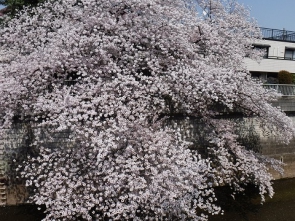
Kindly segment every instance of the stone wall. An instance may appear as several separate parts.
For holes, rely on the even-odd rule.
[[[30,145],[32,140],[37,136],[46,141],[43,145],[45,147],[49,147],[53,148],[58,145],[62,145],[63,147],[67,147],[69,138],[69,131],[65,131],[57,133],[51,133],[49,128],[38,128],[31,122],[16,122],[11,129],[7,129],[4,134],[0,137],[0,206],[7,205],[15,205],[20,204],[25,202],[28,196],[23,180],[17,178],[18,176],[16,169],[18,167],[19,163],[26,159],[28,154],[31,156],[35,154],[35,147]]]
[[[18,163],[25,159],[28,153],[32,154],[33,150],[29,146],[30,140],[33,139],[35,128],[31,123],[16,123],[13,128],[7,131],[0,141],[0,197],[2,205],[13,205],[23,203],[25,198],[28,196],[23,184],[19,183],[11,186],[7,181],[4,174],[4,170],[8,170],[13,171],[17,167]],[[274,171],[271,171],[275,179],[291,177],[295,177],[295,139],[291,140],[290,145],[285,145],[278,142],[268,133],[260,130],[255,118],[240,119],[236,118],[232,119],[237,123],[240,134],[244,134],[246,139],[254,144],[252,148],[257,148],[254,150],[259,151],[266,156],[268,156],[280,160],[285,163],[284,168],[286,172],[282,175]],[[176,122],[182,129],[187,137],[194,137],[194,142],[202,142],[202,136],[207,132],[202,130],[203,126],[195,121],[188,121],[181,119]],[[69,132],[65,131],[60,133],[52,134],[51,141],[44,144],[46,146],[67,145],[67,143]],[[47,139],[48,129],[47,130],[43,128],[38,135],[43,137],[42,138]],[[3,158],[5,152],[11,158],[5,159]],[[295,116],[290,116],[290,118],[295,121]],[[13,163],[13,159],[17,159],[18,161]],[[10,165],[6,163],[10,161]]]
[[[273,137],[269,136],[268,138],[264,137],[261,139],[262,153],[264,155],[279,160],[285,164],[284,167],[284,174],[282,175],[274,171],[272,171],[272,173],[275,179],[286,178],[291,178],[295,177],[295,138],[292,139],[288,145],[286,144],[281,143],[274,139]],[[288,116],[294,121],[295,121],[295,116]]]
[[[285,171],[283,175],[281,175],[273,171],[273,175],[275,179],[286,178],[290,178],[295,177],[295,139],[292,139],[290,143],[287,145],[281,144],[277,142],[277,141],[270,137],[268,139],[264,139],[263,142],[263,150],[262,152],[263,154],[274,158],[280,160],[285,163],[284,170]],[[273,103],[274,106],[278,106],[279,107],[295,122],[295,97],[293,96],[283,96],[277,101]]]
[[[275,106],[277,106],[281,107],[282,110],[288,114],[292,114],[295,113],[295,97],[293,96],[284,96],[282,97],[275,102],[273,102],[274,107]]]

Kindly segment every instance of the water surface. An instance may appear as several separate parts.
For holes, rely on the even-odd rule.
[[[247,189],[246,194],[242,194],[235,197],[235,200],[229,196],[230,191],[226,188],[223,188],[217,191],[218,193],[219,204],[224,208],[225,214],[223,215],[213,216],[209,218],[209,221],[295,221],[295,178],[291,179],[285,179],[274,181],[275,196],[271,199],[267,198],[266,202],[262,205],[260,204],[260,200],[257,194],[257,190],[255,188],[251,187]],[[17,206],[12,206],[0,207],[0,221],[41,221],[45,216],[42,211],[38,210],[36,205],[19,205]]]

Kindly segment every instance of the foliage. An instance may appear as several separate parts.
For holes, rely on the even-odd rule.
[[[243,63],[243,58],[248,55],[253,58],[260,57],[252,49],[252,42],[260,36],[259,28],[249,18],[249,12],[234,1],[201,0],[196,2],[187,0],[63,0],[45,3],[40,7],[24,10],[17,19],[12,19],[0,31],[1,58],[0,65],[0,113],[3,120],[0,126],[1,131],[11,126],[16,115],[19,120],[34,121],[32,147],[40,151],[38,156],[30,157],[23,166],[23,175],[27,180],[27,185],[33,189],[32,201],[40,205],[45,204],[48,212],[46,220],[104,219],[125,220],[165,219],[172,220],[207,220],[206,214],[217,214],[221,209],[215,205],[216,198],[212,187],[225,184],[232,186],[234,191],[243,191],[244,184],[253,183],[258,186],[263,201],[265,194],[273,195],[270,176],[266,165],[277,166],[277,161],[263,157],[241,145],[238,141],[234,123],[226,119],[226,114],[238,111],[244,116],[255,116],[260,126],[273,132],[273,136],[285,142],[292,138],[294,131],[292,123],[281,111],[268,103],[277,97],[274,92],[267,91],[251,78]],[[191,127],[181,126],[188,119],[200,119],[207,133],[204,137],[205,141],[198,146],[191,141]],[[54,144],[54,134],[62,133],[70,131],[65,143]],[[210,4],[210,12],[203,17],[196,12],[198,8],[207,9]],[[179,116],[184,119],[178,126],[175,120]],[[199,148],[207,149],[203,155]]]
[[[289,72],[285,70],[281,70],[280,72],[279,70],[278,77],[279,84],[292,84],[293,78],[292,74]]]

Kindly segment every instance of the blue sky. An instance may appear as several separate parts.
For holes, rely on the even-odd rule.
[[[281,29],[285,28],[286,30],[295,31],[295,15],[294,11],[295,7],[295,0],[237,0],[238,2],[243,4],[244,6],[248,6],[250,9],[251,17],[254,17],[257,21],[259,26],[267,28]]]
[[[295,31],[295,15],[294,11],[295,7],[295,0],[236,0],[239,2],[250,8],[251,16],[257,20],[259,26],[268,28],[281,29],[285,28],[286,30]],[[0,8],[2,8],[1,6],[0,4]]]

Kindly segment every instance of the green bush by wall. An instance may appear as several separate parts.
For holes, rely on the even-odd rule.
[[[293,80],[293,77],[291,73],[285,70],[281,70],[280,72],[279,70],[278,76],[279,84],[292,84]]]

